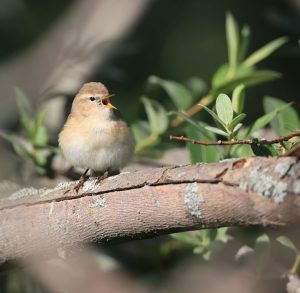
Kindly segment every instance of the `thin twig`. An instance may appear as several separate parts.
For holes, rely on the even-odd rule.
[[[278,143],[283,143],[281,142],[287,141],[294,137],[299,137],[300,135],[300,131],[296,131],[283,136],[276,137],[270,140],[264,139],[257,139],[241,140],[221,141],[222,140],[216,141],[206,142],[188,138],[183,136],[177,137],[179,136],[170,136],[170,140],[184,141],[187,142],[195,144],[210,146],[215,145],[244,145],[242,144],[249,145],[270,145]]]

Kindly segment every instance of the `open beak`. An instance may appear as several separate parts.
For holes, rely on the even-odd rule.
[[[117,108],[110,103],[108,103],[104,106],[111,109],[116,109],[117,111]]]
[[[102,102],[103,106],[104,106],[110,109],[116,109],[117,111],[117,108],[110,103],[109,98],[109,97],[113,95],[110,95],[102,99]]]

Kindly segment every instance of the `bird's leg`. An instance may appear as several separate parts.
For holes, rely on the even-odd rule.
[[[100,183],[105,179],[109,177],[109,173],[108,170],[106,171],[102,174],[97,177],[98,184],[99,183]]]
[[[89,168],[87,168],[84,173],[80,176],[79,182],[77,184],[74,188],[74,189],[76,192],[77,194],[79,190],[82,186],[83,186],[85,182],[89,177],[88,175],[87,177],[87,174],[89,170]]]

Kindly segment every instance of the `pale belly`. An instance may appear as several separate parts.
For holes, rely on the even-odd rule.
[[[121,169],[128,163],[132,156],[134,148],[130,132],[126,129],[126,134],[121,136],[118,132],[113,135],[111,129],[101,129],[101,131],[93,131],[83,136],[73,132],[68,139],[64,138],[60,138],[60,145],[63,151],[65,157],[74,167],[89,168],[93,170],[93,171],[102,172],[109,170],[117,171]],[[71,135],[72,139],[70,139]]]

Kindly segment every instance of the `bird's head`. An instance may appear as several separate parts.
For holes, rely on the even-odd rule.
[[[111,95],[109,93],[107,89],[102,83],[98,82],[90,82],[83,85],[74,99],[71,112],[76,115],[90,116],[91,115],[98,115],[109,116],[113,111],[117,109],[110,103],[110,99]]]

